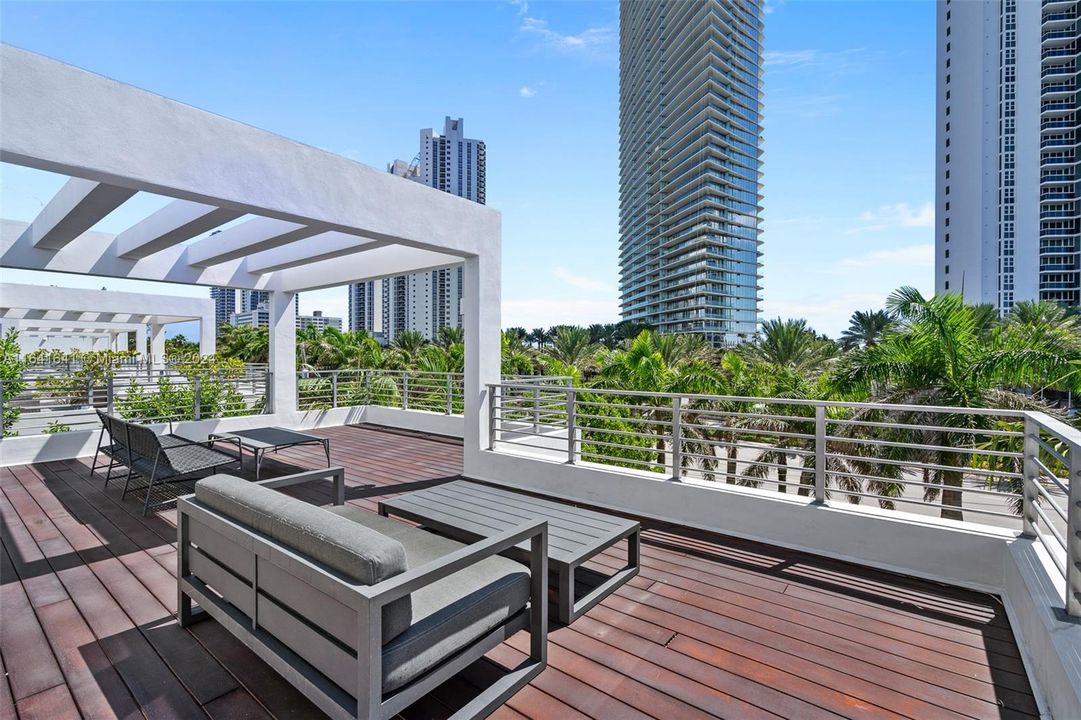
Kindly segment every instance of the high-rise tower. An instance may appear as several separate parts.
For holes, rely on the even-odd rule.
[[[458,266],[428,272],[416,273],[351,285],[349,289],[349,317],[351,330],[366,330],[389,343],[403,330],[415,330],[429,339],[435,339],[443,327],[461,327],[462,267]],[[484,142],[464,137],[464,120],[446,117],[443,135],[436,134],[433,129],[421,129],[418,155],[412,163],[398,160],[388,166],[388,172],[482,204],[486,202],[486,151]]]
[[[1081,37],[1077,24],[1081,16],[1078,0],[942,0],[937,7],[937,71],[936,255],[935,270],[936,292],[960,292],[971,302],[992,304],[1003,314],[1019,301],[1041,299],[1075,306],[1081,299],[1081,202],[1079,164]]]
[[[760,269],[762,41],[764,0],[620,0],[620,288],[623,319],[649,324],[659,331],[700,333],[717,346],[734,344],[752,337],[757,330]]]

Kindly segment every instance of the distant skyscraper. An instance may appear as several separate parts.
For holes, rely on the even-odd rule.
[[[230,318],[237,310],[237,291],[232,288],[211,287],[210,290],[210,297],[214,301],[216,325],[222,325],[230,322]]]
[[[239,291],[240,296],[239,307],[241,312],[248,312],[256,309],[261,305],[269,307],[269,291],[243,290]]]
[[[937,123],[935,292],[960,292],[970,302],[992,304],[1003,314],[1019,301],[1041,299],[1075,306],[1081,299],[1081,200],[1078,150],[1081,130],[1079,5],[1077,1],[979,0],[946,0],[937,6]]]
[[[389,278],[380,281],[355,284],[349,287],[349,323],[352,330],[364,329],[389,343],[404,330],[415,330],[430,339],[437,337],[440,329],[448,326],[461,327],[462,268],[456,267]],[[486,202],[486,145],[481,141],[464,137],[464,120],[446,117],[443,135],[436,135],[433,129],[420,130],[420,150],[413,163],[397,160],[388,166],[388,172],[482,204]]]
[[[620,284],[622,317],[667,332],[702,334],[715,345],[735,344],[752,337],[757,331],[760,269],[760,185],[763,0],[620,0]]]

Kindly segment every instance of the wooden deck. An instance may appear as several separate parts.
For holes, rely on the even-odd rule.
[[[493,716],[501,718],[801,718],[1027,718],[1039,715],[1011,630],[997,598],[705,533],[646,524],[642,574],[576,622],[550,633],[550,667]],[[90,479],[88,459],[0,469],[2,532],[0,607],[0,657],[6,679],[0,684],[0,718],[309,718],[321,713],[212,620],[181,630],[175,623],[175,511],[141,517],[142,496],[119,500],[121,482],[102,490],[103,475]],[[328,429],[334,462],[348,467],[348,502],[374,510],[378,498],[452,478],[461,471],[461,444],[456,441],[363,426]],[[444,718],[499,668],[483,661],[409,709],[406,718]],[[283,460],[307,468],[324,464],[321,447],[300,447],[267,458],[265,478],[292,470]],[[489,656],[509,665],[523,656],[517,637]],[[330,502],[320,486],[296,491],[317,502]],[[600,561],[617,567],[619,547]]]

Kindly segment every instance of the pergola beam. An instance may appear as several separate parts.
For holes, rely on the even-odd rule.
[[[281,220],[361,235],[393,243],[468,256],[479,255],[500,232],[500,214],[489,207],[386,173],[333,154],[5,44],[0,47],[0,62],[4,67],[4,81],[0,86],[0,160],[28,167],[130,187],[139,190]],[[80,128],[56,143],[58,117],[68,127]]]
[[[303,242],[294,243],[276,250],[259,252],[248,257],[245,268],[252,273],[267,273],[320,261],[332,259],[389,245],[386,241],[371,240],[339,232],[326,232]]]
[[[273,274],[268,288],[293,291],[308,291],[344,285],[358,278],[373,279],[443,268],[463,262],[462,258],[447,254],[397,246],[387,246],[334,259],[321,261],[283,270]]]
[[[38,215],[25,231],[29,243],[36,248],[47,250],[57,250],[64,247],[133,196],[136,191],[128,189],[74,177],[69,179]]]
[[[138,259],[193,238],[242,216],[243,212],[184,200],[175,200],[116,236],[116,252],[121,258]]]
[[[326,228],[311,226],[263,217],[258,217],[201,240],[189,247],[187,253],[187,260],[190,265],[197,267],[206,267],[245,257],[251,254],[265,251],[285,245],[325,232]]]

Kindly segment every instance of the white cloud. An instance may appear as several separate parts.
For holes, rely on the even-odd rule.
[[[874,251],[861,256],[845,258],[840,261],[841,265],[851,268],[878,267],[928,267],[932,265],[934,260],[934,244],[921,244]]]
[[[851,232],[872,231],[878,231],[900,227],[913,227],[928,228],[934,226],[934,202],[928,202],[916,207],[911,206],[907,201],[895,204],[880,206],[877,210],[867,211],[861,214],[858,219],[861,224]]]
[[[763,65],[768,66],[791,65],[804,65],[819,61],[821,57],[821,52],[817,50],[809,49],[797,50],[767,51],[763,53]]]
[[[519,90],[519,96],[526,99],[534,97],[537,93],[536,89],[533,88],[527,85],[523,85]]]
[[[527,14],[529,9],[528,0],[508,0],[510,5],[514,6],[518,8],[517,12],[519,16],[523,16]]]
[[[547,327],[560,324],[589,325],[595,323],[612,323],[620,320],[618,300],[614,297],[609,299],[591,299],[587,300],[554,298],[504,299],[501,304],[502,310],[502,327],[516,326],[528,328]]]
[[[768,67],[786,67],[796,69],[808,68],[840,70],[855,69],[864,66],[868,59],[868,52],[866,48],[851,48],[843,50],[829,51],[815,49],[774,50],[763,52],[763,64]]]
[[[820,95],[781,95],[767,102],[768,112],[774,115],[793,115],[803,119],[825,117],[835,115],[841,111],[843,101],[848,97],[843,94],[822,94]]]
[[[544,43],[557,49],[572,50],[600,49],[610,47],[613,43],[615,36],[614,28],[610,26],[596,26],[590,27],[576,34],[566,34],[558,32],[550,28],[546,20],[533,17],[524,16],[520,27],[521,31],[535,35],[541,38]]]
[[[566,284],[580,290],[604,292],[612,293],[615,290],[606,282],[597,278],[586,276],[578,275],[565,268],[557,265],[552,271],[554,276]]]

